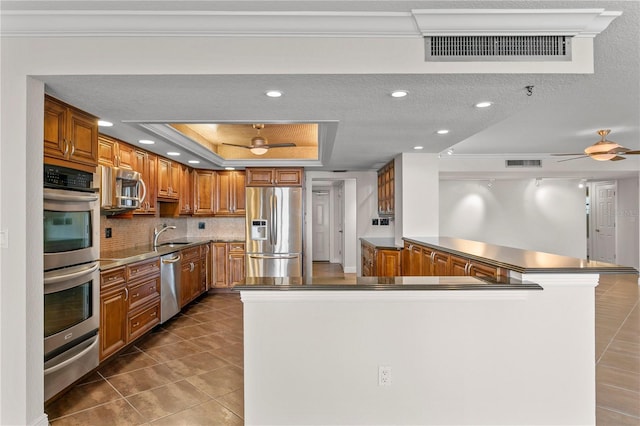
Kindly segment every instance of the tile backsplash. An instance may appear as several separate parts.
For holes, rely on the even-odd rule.
[[[149,217],[134,217],[130,219],[118,219],[100,216],[100,243],[102,252],[110,252],[122,248],[128,248],[137,246],[150,245],[153,239],[154,226],[160,228],[165,224],[176,226],[176,229],[169,230],[160,236],[160,242],[173,240],[186,237],[210,237],[214,239],[226,239],[242,241],[245,239],[245,217],[230,218],[222,217],[185,217],[171,218]],[[111,228],[111,238],[105,238],[106,228]],[[204,229],[199,229],[199,223],[204,223]]]

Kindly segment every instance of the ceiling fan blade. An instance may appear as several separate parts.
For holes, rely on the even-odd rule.
[[[584,156],[584,154],[582,153],[562,153],[558,154],[551,154],[551,156]]]
[[[631,151],[627,151],[623,154],[626,155],[636,155],[640,154],[640,150],[629,150]]]
[[[625,160],[626,158],[622,156],[617,156],[613,158],[608,161],[616,161]]]
[[[252,146],[240,145],[228,143],[223,143],[225,142],[221,143],[224,145],[237,147],[242,148],[249,149],[253,148]]]
[[[590,156],[586,155],[581,155],[582,156],[566,159],[556,161],[558,162],[562,162],[569,161],[582,158],[587,158]],[[580,154],[573,154],[575,155],[579,155]],[[569,155],[571,155],[570,153]]]
[[[263,145],[263,147],[268,148],[273,148],[290,147],[294,147],[297,145],[294,143],[277,143],[273,144],[269,144]]]

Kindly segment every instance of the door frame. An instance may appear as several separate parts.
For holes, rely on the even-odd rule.
[[[599,195],[598,194],[597,187],[603,185],[613,185],[614,189],[614,197],[613,214],[615,219],[614,226],[614,231],[613,235],[614,241],[612,246],[613,250],[612,256],[615,264],[617,256],[616,252],[618,240],[617,212],[618,208],[618,188],[617,181],[613,180],[606,180],[602,181],[592,181],[588,183],[589,197],[589,212],[587,238],[588,259],[595,260],[596,246],[596,240],[594,232],[597,225],[597,208]]]

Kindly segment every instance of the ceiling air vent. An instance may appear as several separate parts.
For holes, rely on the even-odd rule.
[[[426,61],[550,61],[571,61],[571,37],[567,36],[433,36],[425,37],[426,53]]]
[[[505,160],[505,166],[508,168],[518,167],[522,168],[533,167],[542,167],[542,160],[537,160],[539,159],[533,160],[528,159],[526,160]]]

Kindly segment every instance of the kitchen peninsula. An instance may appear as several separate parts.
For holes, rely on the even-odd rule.
[[[362,277],[349,282],[308,279],[250,279],[236,286],[244,305],[245,393],[245,419],[248,424],[595,424],[595,319],[594,292],[600,273],[638,273],[632,268],[454,239],[438,238],[410,238],[407,243],[466,259],[465,276]],[[500,269],[499,278],[469,276],[474,261]]]

